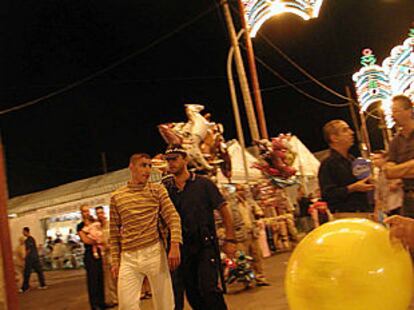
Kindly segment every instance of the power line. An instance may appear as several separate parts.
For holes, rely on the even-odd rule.
[[[117,84],[140,83],[148,83],[171,82],[191,81],[208,80],[222,80],[226,79],[226,76],[214,75],[209,76],[199,76],[177,77],[166,77],[147,79],[123,79],[111,81],[109,80],[107,81],[103,80],[99,81],[95,81],[92,85],[112,85]],[[59,83],[61,84],[35,84],[27,87],[24,89],[31,88],[42,88],[61,87],[67,84]],[[19,90],[18,86],[13,88],[5,89],[5,91],[15,90]]]
[[[83,84],[101,75],[126,62],[140,54],[145,52],[164,41],[170,38],[196,22],[211,12],[216,9],[216,5],[211,5],[208,9],[202,12],[192,19],[182,24],[170,32],[166,34],[155,40],[146,46],[138,50],[102,69],[88,76],[66,86],[61,89],[48,94],[41,97],[19,105],[6,109],[0,111],[0,116],[15,111],[31,106],[45,100],[63,93]]]
[[[330,88],[321,82],[312,75],[309,73],[294,61],[278,47],[266,37],[266,36],[259,33],[259,36],[262,38],[276,51],[284,58],[293,66],[299,71],[306,76],[312,81],[319,86],[334,95],[342,99],[347,100],[352,100],[352,98],[349,98],[341,94]]]
[[[268,65],[262,60],[259,57],[255,56],[256,60],[264,67],[278,78],[288,85],[293,88],[298,92],[307,97],[317,102],[330,107],[341,108],[343,108],[349,106],[349,103],[342,103],[336,104],[320,99],[309,94],[298,87],[293,83],[292,83],[275,70]]]
[[[278,85],[276,86],[272,86],[266,87],[259,89],[263,92],[269,91],[291,87],[288,85]],[[331,75],[319,77],[319,80],[326,80],[344,76],[351,74],[352,73],[343,73],[341,74]],[[291,82],[292,84],[297,85],[309,84],[313,80],[307,79],[305,80],[295,82]]]
[[[258,31],[258,36],[262,38],[277,52],[299,71],[306,76],[311,80],[322,88],[334,95],[342,99],[347,100],[354,100],[351,98],[349,98],[339,93],[322,83],[304,69],[294,61],[278,47],[272,42],[264,35],[259,32]],[[231,7],[232,11],[236,13],[239,17],[240,18],[244,18],[244,16],[241,16],[239,10],[237,10],[232,4]]]

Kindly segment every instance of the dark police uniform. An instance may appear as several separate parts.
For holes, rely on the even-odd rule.
[[[183,189],[179,190],[176,185],[174,177],[170,176],[163,179],[163,183],[166,187],[170,197],[181,217],[183,240],[183,245],[181,251],[181,263],[178,268],[172,275],[175,299],[175,310],[181,310],[184,308],[184,292],[186,292],[187,299],[192,308],[196,310],[218,310],[227,309],[223,296],[223,292],[218,286],[220,259],[215,228],[213,210],[221,207],[225,201],[215,184],[205,177],[191,173]]]

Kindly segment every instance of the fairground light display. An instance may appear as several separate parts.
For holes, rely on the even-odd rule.
[[[276,0],[242,0],[245,6],[246,20],[250,27],[251,27],[250,32],[251,37],[256,37],[257,32],[264,23],[273,16],[285,13],[292,13],[301,17],[305,20],[318,17],[320,8],[324,0],[298,0],[294,1]]]
[[[392,49],[390,56],[383,61],[382,66],[377,65],[375,56],[370,49],[364,49],[362,53],[361,62],[363,66],[353,77],[361,109],[364,113],[368,109],[370,105],[381,100],[386,122],[388,128],[392,128],[394,124],[391,114],[391,100],[394,95],[405,94],[414,100],[414,27],[410,29],[409,36],[402,45],[397,46]]]

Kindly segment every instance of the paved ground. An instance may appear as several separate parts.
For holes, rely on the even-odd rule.
[[[49,290],[43,290],[33,289],[23,294],[19,295],[21,310],[88,310],[85,274],[84,270],[70,270],[66,271],[52,271],[46,273],[46,278],[49,286]],[[242,287],[231,287],[229,294],[225,296],[230,310],[268,310],[272,309],[283,310],[289,310],[284,290],[284,276],[287,263],[290,253],[283,254],[279,254],[265,260],[265,270],[272,286],[268,287],[253,288],[248,290],[242,290]],[[148,310],[153,309],[150,299],[142,301],[142,310]],[[37,280],[33,274],[31,283],[33,287],[37,286]],[[409,309],[414,310],[414,302]]]
[[[33,289],[23,294],[19,295],[21,310],[35,310],[39,309],[46,310],[88,310],[85,274],[84,270],[69,270],[65,271],[52,271],[45,274],[49,286],[49,290],[43,290]],[[261,310],[271,309],[288,310],[287,302],[284,293],[283,285],[284,271],[290,254],[286,253],[274,256],[265,260],[265,267],[269,280],[273,285],[269,287],[253,288],[246,291],[239,286],[232,286],[226,298],[230,309]],[[142,303],[142,310],[153,310],[151,300],[144,300]],[[36,287],[37,283],[36,275],[32,274],[31,286]]]

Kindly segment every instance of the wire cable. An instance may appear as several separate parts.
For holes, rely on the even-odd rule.
[[[311,80],[322,88],[334,95],[342,99],[347,100],[354,100],[337,92],[324,84],[318,80],[299,65],[294,61],[278,47],[272,42],[264,35],[259,32],[258,31],[257,35],[265,40],[266,43],[270,46],[284,58],[293,66],[299,71],[306,76]],[[240,15],[240,14],[239,10],[232,5],[230,5],[232,11],[236,13],[239,17],[240,18],[245,18]]]
[[[341,94],[330,88],[321,82],[312,75],[309,73],[294,61],[278,47],[272,42],[264,35],[259,33],[259,36],[262,38],[276,51],[293,66],[299,71],[306,76],[316,84],[327,91],[336,96],[342,99],[347,100],[352,100],[352,98],[350,98]]]
[[[208,9],[202,12],[192,19],[182,24],[170,32],[156,39],[146,46],[132,53],[127,56],[116,61],[110,65],[90,75],[79,80],[64,87],[63,88],[38,98],[16,106],[6,109],[0,111],[0,116],[15,111],[34,105],[40,102],[63,93],[83,84],[101,75],[126,62],[140,54],[144,53],[150,49],[175,35],[196,22],[211,12],[216,9],[216,5],[211,5]]]
[[[286,88],[287,87],[291,87],[288,85],[274,85],[276,86],[272,86],[261,88],[260,91],[264,92],[269,91]],[[330,75],[327,76],[319,77],[319,80],[324,80],[333,79],[337,77],[341,77],[344,76],[351,74],[349,73],[344,73],[340,74]],[[312,82],[310,79],[300,81],[292,82],[291,83],[295,85],[299,85],[308,84]]]
[[[265,68],[274,75],[288,85],[293,88],[298,92],[307,97],[317,102],[330,107],[341,108],[343,108],[349,106],[349,103],[340,103],[336,104],[320,99],[309,94],[298,87],[296,85],[285,78],[279,73],[268,65],[262,60],[259,57],[255,56],[256,60]]]

